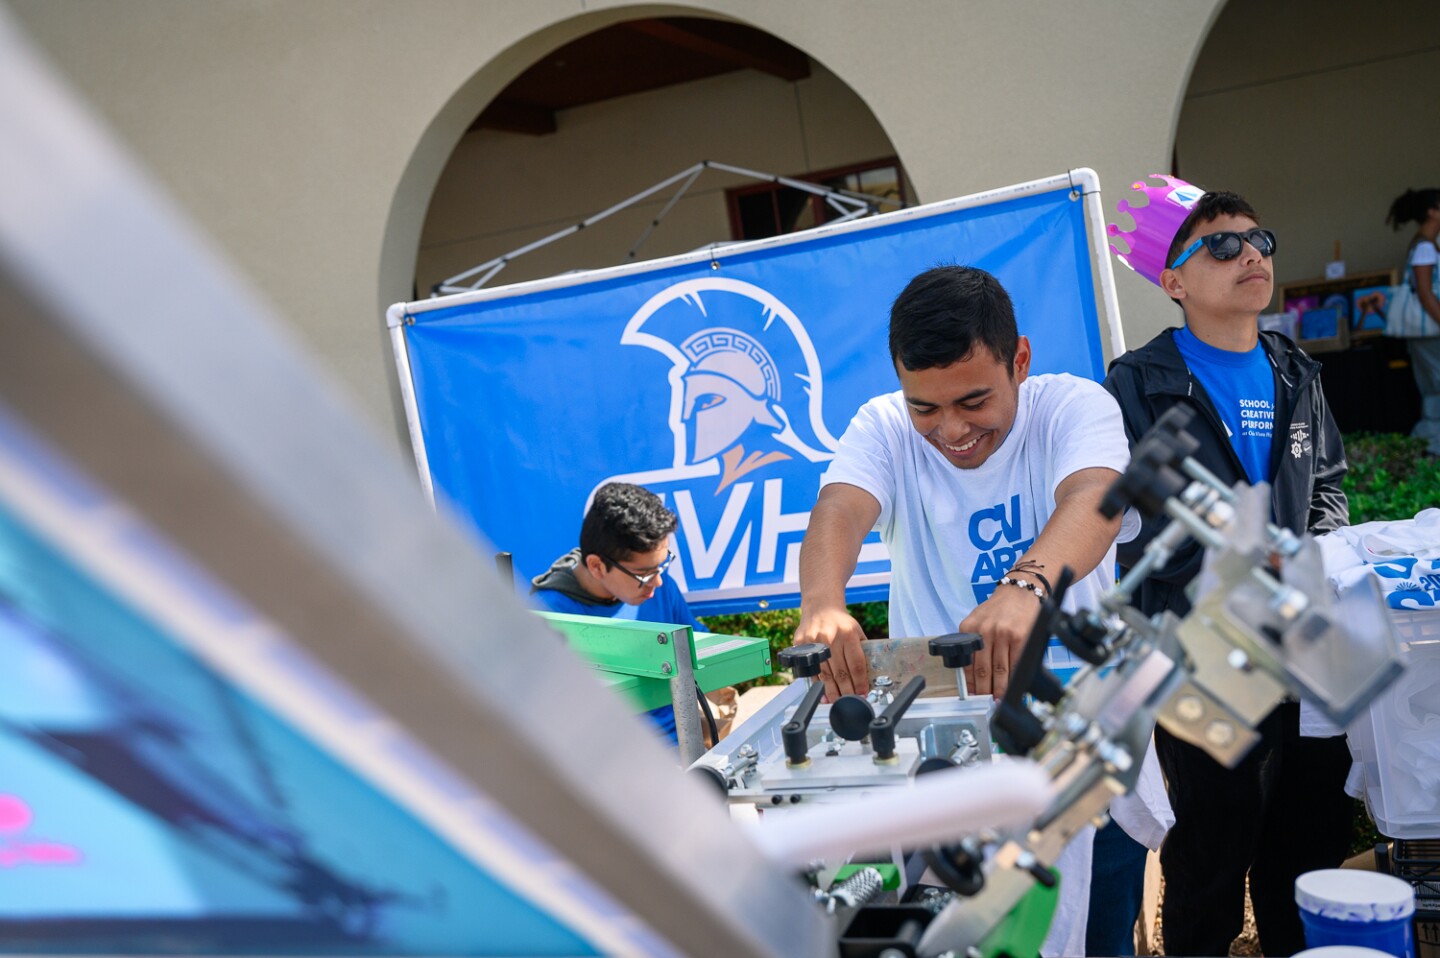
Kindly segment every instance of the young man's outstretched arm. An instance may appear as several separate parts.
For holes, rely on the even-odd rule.
[[[1064,479],[1056,488],[1056,509],[1011,577],[1039,583],[1036,576],[1025,574],[1024,567],[1040,568],[1045,579],[1052,584],[1058,580],[1061,570],[1069,565],[1077,581],[1090,573],[1104,558],[1119,531],[1121,519],[1106,520],[1099,512],[1100,501],[1120,473],[1108,468],[1094,467],[1079,470]],[[974,693],[1004,695],[1013,667],[1038,616],[1040,604],[1035,595],[1022,588],[1002,585],[959,624],[959,631],[978,633],[984,638],[984,649],[976,655],[966,682]]]
[[[801,620],[795,634],[794,643],[820,642],[831,646],[831,659],[822,666],[822,676],[829,702],[845,694],[865,694],[868,690],[867,666],[860,647],[865,634],[857,621],[846,611],[845,586],[854,571],[863,542],[880,516],[881,506],[872,494],[855,486],[837,482],[824,486],[812,511],[800,555]]]

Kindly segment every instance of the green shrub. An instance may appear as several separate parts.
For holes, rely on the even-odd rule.
[[[781,609],[732,614],[706,616],[702,621],[708,629],[717,634],[740,635],[768,639],[775,670],[771,676],[736,686],[742,692],[755,685],[765,685],[780,684],[783,680],[775,654],[789,646],[799,619],[799,609]]]
[[[779,651],[790,646],[800,618],[799,609],[780,609],[735,614],[706,616],[703,621],[707,628],[719,634],[768,638],[773,658]],[[888,603],[882,602],[851,604],[848,609],[865,631],[867,638],[882,638],[888,636]],[[777,684],[783,681],[778,672],[770,677],[742,685],[740,690],[759,684]]]
[[[1425,454],[1425,441],[1396,434],[1355,433],[1344,437],[1349,470],[1342,484],[1350,505],[1350,522],[1353,526],[1367,521],[1409,519],[1425,508],[1440,507],[1440,460]]]

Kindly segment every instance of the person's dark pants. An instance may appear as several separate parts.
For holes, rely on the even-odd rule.
[[[1224,956],[1242,928],[1247,872],[1261,951],[1268,958],[1291,955],[1305,948],[1303,929],[1294,899],[1294,879],[1309,870],[1338,867],[1348,852],[1353,804],[1343,790],[1351,759],[1344,738],[1308,739],[1298,736],[1299,703],[1283,703],[1260,724],[1261,740],[1235,769],[1225,769],[1202,751],[1156,727],[1156,746],[1176,820],[1159,852],[1165,884],[1161,921],[1166,956]]]
[[[1113,821],[1096,832],[1093,847],[1092,872],[1086,934],[1086,955],[1113,958],[1134,955],[1134,927],[1143,903],[1146,856],[1148,851],[1144,845],[1131,837]]]

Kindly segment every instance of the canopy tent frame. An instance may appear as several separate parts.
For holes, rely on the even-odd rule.
[[[452,276],[432,286],[432,297],[448,294],[471,292],[482,288],[511,262],[520,257],[592,226],[648,198],[678,182],[683,182],[628,250],[624,262],[634,262],[640,248],[689,189],[707,169],[730,173],[799,190],[825,199],[826,203],[841,215],[827,225],[842,223],[878,212],[881,205],[906,206],[899,198],[880,197],[827,187],[788,177],[755,171],[725,163],[703,160],[577,223]],[[480,278],[467,285],[463,282],[478,274]]]

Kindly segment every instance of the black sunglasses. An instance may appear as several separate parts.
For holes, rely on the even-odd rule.
[[[1180,254],[1170,268],[1177,269],[1189,259],[1203,245],[1216,261],[1227,261],[1240,255],[1246,242],[1250,244],[1264,257],[1272,256],[1276,249],[1276,240],[1273,232],[1267,229],[1255,228],[1244,232],[1227,231],[1214,233],[1198,238]]]
[[[647,585],[666,570],[673,563],[675,555],[667,549],[667,557],[649,573],[643,575],[633,572],[626,568],[617,561],[603,554],[597,552],[596,554],[611,566],[636,580],[642,586]]]

